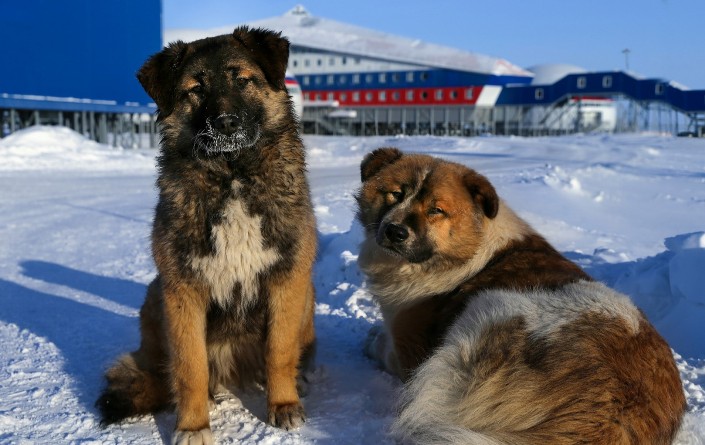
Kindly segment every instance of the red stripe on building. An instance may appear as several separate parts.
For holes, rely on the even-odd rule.
[[[361,106],[370,106],[433,105],[474,105],[482,89],[481,85],[471,87],[414,88],[404,89],[370,89],[334,91],[326,90],[308,90],[304,92],[304,100],[308,102],[329,102],[336,101],[342,106],[356,107]]]

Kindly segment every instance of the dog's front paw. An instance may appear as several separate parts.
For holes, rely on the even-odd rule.
[[[304,409],[301,403],[291,403],[289,404],[272,405],[269,409],[269,423],[274,426],[288,430],[297,428],[303,425],[306,419]]]
[[[172,445],[214,445],[213,435],[210,428],[205,428],[198,431],[175,430],[172,439]]]

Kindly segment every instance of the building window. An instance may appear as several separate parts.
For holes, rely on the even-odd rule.
[[[420,96],[421,96],[422,101],[423,100],[427,100],[428,98],[428,92],[426,91],[422,91]]]
[[[334,99],[334,94],[333,92],[329,92],[328,94],[327,92],[327,100],[329,101],[333,101]]]
[[[359,84],[360,82],[360,75],[358,74],[354,74],[352,77],[352,83],[355,84]]]
[[[420,73],[420,80],[423,81],[427,81],[429,77],[429,74],[427,72],[424,72]]]
[[[347,101],[347,94],[345,93],[341,93],[339,97],[340,97],[340,101],[343,102]]]
[[[537,88],[535,91],[535,99],[538,100],[543,100],[544,98],[544,92],[543,88]]]
[[[304,76],[302,80],[302,82],[304,85],[308,85],[310,84],[310,80],[309,76]]]
[[[465,91],[465,99],[468,100],[472,100],[474,97],[474,90],[471,88],[467,88]]]
[[[297,67],[298,65],[298,60],[293,60],[292,64],[294,66],[292,67]]]
[[[603,76],[602,80],[602,84],[603,88],[611,88],[612,86],[612,76],[608,76],[610,75],[606,76]]]
[[[346,65],[347,61],[347,58],[346,57],[342,57],[341,63],[344,65]]]
[[[358,64],[358,66],[361,62],[361,58],[357,57],[355,59],[355,64]]]
[[[322,66],[322,59],[317,59],[317,66]]]
[[[353,92],[352,99],[355,102],[359,102],[360,100],[360,93],[358,92]]]
[[[386,102],[387,98],[386,91],[380,91],[378,95],[378,100],[381,102]]]
[[[658,95],[663,95],[665,92],[665,84],[663,83],[657,83],[655,87],[655,94]]]
[[[365,77],[365,81],[368,85],[369,84],[373,82],[373,75],[371,74],[367,74]]]
[[[334,83],[334,76],[332,75],[328,75],[327,78],[327,84],[329,85],[333,85]]]
[[[316,85],[320,85],[322,82],[322,76],[315,76],[314,81],[314,82]]]
[[[408,90],[406,93],[406,100],[411,102],[412,101],[414,100],[414,91],[412,90]]]
[[[308,101],[309,99],[310,101],[310,92],[309,94],[308,92],[304,94],[304,99]]]
[[[406,81],[409,82],[413,82],[414,80],[414,72],[410,72],[412,71],[406,73]]]
[[[394,83],[398,83],[400,79],[400,77],[399,73],[393,73],[391,77],[392,82]]]
[[[315,95],[315,99],[316,101],[320,101],[321,99],[321,93],[316,93]]]
[[[310,65],[310,61],[309,59],[305,59],[304,61],[304,65],[307,67],[311,66]]]
[[[330,57],[329,60],[329,66],[331,66],[335,65],[335,59],[334,57]]]
[[[373,97],[371,92],[367,92],[365,95],[365,101],[367,102],[371,102]]]
[[[393,101],[398,102],[400,99],[400,93],[397,91],[396,91],[392,93],[392,97]]]
[[[450,97],[452,100],[456,100],[458,97],[458,92],[456,90],[452,90],[450,93]]]
[[[378,77],[379,84],[380,83],[386,83],[386,73],[380,73]]]
[[[582,76],[581,76],[577,78],[577,88],[579,89],[583,89],[585,88],[587,83],[586,81],[586,77]]]
[[[346,84],[346,76],[344,75],[340,75],[339,78],[339,83],[342,85]]]

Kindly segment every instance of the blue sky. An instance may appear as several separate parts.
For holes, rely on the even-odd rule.
[[[545,63],[568,63],[592,70],[625,69],[624,49],[629,48],[629,69],[645,76],[674,80],[694,89],[705,89],[705,0],[455,0],[415,1],[352,0],[348,1],[322,0],[301,0],[301,4],[314,15],[425,41],[504,58],[522,67]],[[168,28],[209,28],[234,24],[281,15],[297,4],[296,0],[163,0],[163,27]]]

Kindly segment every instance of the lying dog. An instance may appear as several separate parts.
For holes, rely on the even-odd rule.
[[[132,415],[154,411],[175,403],[177,418],[174,442],[180,444],[213,443],[209,424],[208,399],[220,385],[266,382],[269,423],[287,429],[299,426],[306,419],[297,391],[298,365],[310,358],[314,346],[312,266],[316,249],[316,229],[305,170],[304,150],[285,83],[289,41],[270,31],[240,27],[234,33],[189,43],[175,42],[149,59],[137,74],[142,85],[157,104],[162,140],[158,166],[159,201],[156,207],[151,243],[158,274],[150,285],[140,315],[142,340],[139,350],[123,357],[105,374],[109,385],[97,403],[106,424]]]
[[[421,444],[668,444],[675,438],[686,404],[677,368],[668,345],[627,298],[594,281],[564,257],[505,205],[486,178],[464,166],[423,155],[406,155],[394,148],[381,148],[366,156],[361,165],[362,186],[357,196],[359,220],[366,229],[358,263],[367,276],[369,288],[379,302],[384,318],[384,329],[373,334],[367,351],[384,366],[407,382],[394,431]]]

